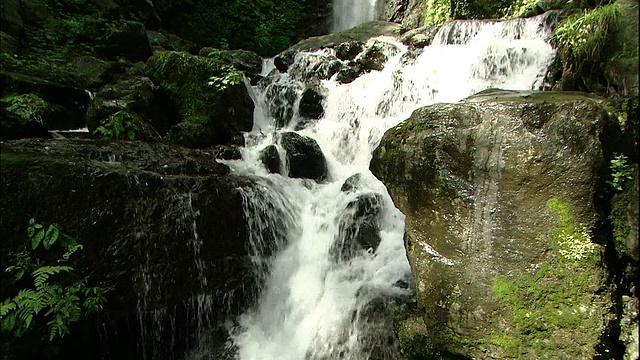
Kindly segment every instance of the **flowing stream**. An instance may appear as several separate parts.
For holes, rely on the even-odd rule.
[[[268,60],[264,68],[265,79],[251,89],[256,105],[253,131],[247,134],[242,160],[227,161],[234,172],[254,178],[260,186],[256,189],[243,189],[246,215],[251,221],[255,273],[263,285],[255,306],[240,317],[232,334],[234,350],[240,360],[399,359],[398,346],[393,334],[393,312],[413,299],[415,288],[403,245],[404,217],[394,206],[384,186],[368,170],[372,153],[386,130],[407,118],[415,108],[438,102],[455,102],[484,89],[493,88],[528,90],[539,88],[555,52],[546,41],[552,34],[551,21],[545,14],[537,17],[500,22],[456,21],[440,29],[431,45],[421,50],[411,50],[392,38],[382,37],[371,40],[366,46],[380,46],[388,58],[382,70],[365,73],[349,84],[337,83],[336,75],[324,80],[313,80],[325,65],[338,61],[332,48],[298,55],[287,73],[279,73]],[[270,174],[259,159],[261,151],[268,145],[275,145],[285,166],[285,152],[280,141],[282,133],[292,131],[315,139],[327,160],[328,180],[320,183],[307,179],[289,178],[287,165],[279,173]],[[310,82],[324,89],[324,115],[313,121],[300,116],[298,108],[302,92]],[[284,123],[280,116],[287,112]]]

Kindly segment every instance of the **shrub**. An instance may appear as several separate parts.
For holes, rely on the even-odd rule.
[[[50,341],[58,337],[62,337],[70,332],[70,325],[81,319],[83,309],[86,314],[95,313],[101,310],[105,301],[104,290],[98,287],[88,287],[88,277],[77,274],[72,266],[68,265],[73,254],[82,249],[82,245],[77,243],[74,238],[60,231],[60,226],[56,224],[51,225],[46,229],[31,218],[27,232],[31,246],[31,253],[25,251],[13,253],[13,264],[7,268],[6,272],[14,273],[16,281],[25,281],[24,276],[27,272],[31,274],[31,286],[19,290],[17,295],[5,299],[0,305],[0,330],[4,333],[10,333],[15,337],[20,337],[34,329],[34,325],[38,319],[47,320],[48,336]],[[39,250],[50,251],[56,243],[64,252],[55,265],[44,265],[41,259],[35,253]]]

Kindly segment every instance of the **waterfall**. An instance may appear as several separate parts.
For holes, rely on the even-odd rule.
[[[377,18],[379,12],[380,0],[333,0],[333,22],[332,31],[336,32],[345,30],[366,22],[374,20]]]
[[[554,52],[546,40],[553,34],[548,18],[544,16],[500,22],[456,21],[441,28],[430,46],[420,50],[411,49],[392,38],[382,37],[371,39],[364,48],[375,46],[383,51],[387,59],[381,71],[372,70],[349,83],[339,83],[335,74],[319,81],[317,74],[339,62],[333,49],[298,53],[288,73],[273,72],[250,90],[256,105],[253,131],[247,134],[242,160],[225,161],[234,172],[260,180],[260,189],[245,193],[245,213],[252,221],[254,262],[257,276],[263,285],[254,306],[241,315],[231,336],[239,360],[400,359],[393,329],[393,312],[414,299],[415,289],[403,245],[404,217],[394,206],[384,186],[368,170],[372,152],[386,130],[407,118],[414,109],[437,102],[456,102],[476,92],[490,88],[529,90],[539,88]],[[278,173],[269,173],[260,160],[260,151],[273,144],[286,165],[281,138],[282,132],[295,132],[315,139],[326,158],[329,174],[326,182],[289,178],[286,166]],[[298,110],[302,92],[311,85],[322,89],[324,114],[317,120],[304,119]]]

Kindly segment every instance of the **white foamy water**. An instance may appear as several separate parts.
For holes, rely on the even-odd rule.
[[[388,59],[383,71],[372,71],[347,84],[339,84],[334,77],[319,82],[326,91],[323,117],[308,123],[302,130],[295,130],[303,121],[297,111],[301,93],[310,74],[305,72],[323,62],[336,61],[331,50],[298,54],[295,61],[306,66],[292,66],[288,74],[276,74],[251,90],[256,106],[253,132],[246,135],[247,145],[243,150],[243,160],[227,162],[235,172],[253,177],[260,185],[258,193],[246,190],[245,207],[248,217],[256,218],[252,240],[256,270],[264,285],[255,306],[239,318],[233,337],[239,360],[371,359],[398,359],[397,344],[387,339],[393,336],[390,303],[400,303],[413,295],[410,271],[403,245],[404,217],[394,206],[385,188],[368,170],[372,153],[386,130],[407,118],[414,109],[437,102],[455,102],[484,89],[497,88],[516,90],[538,89],[553,55],[553,49],[545,40],[552,34],[543,16],[502,22],[461,21],[442,27],[431,46],[412,54],[405,46],[390,38],[380,37],[369,42],[384,49]],[[269,174],[259,160],[259,152],[267,145],[276,145],[283,162],[285,158],[279,139],[282,131],[294,131],[317,140],[327,160],[330,180],[321,184],[308,180],[288,178],[286,168],[279,174]],[[375,218],[380,237],[380,245],[356,251],[347,257],[336,256],[336,249],[356,236],[346,230],[354,216],[354,205],[368,198],[381,210]],[[362,174],[354,190],[342,192],[343,182],[355,174]],[[281,129],[276,124],[276,118],[284,116],[289,121]]]

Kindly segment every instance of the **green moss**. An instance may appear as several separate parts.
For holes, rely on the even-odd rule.
[[[402,354],[413,360],[434,360],[438,358],[430,339],[427,333],[425,324],[417,314],[401,322],[398,327],[398,337]]]
[[[8,167],[23,166],[32,163],[34,160],[28,157],[12,153],[0,152],[0,163],[2,167]]]
[[[637,189],[638,185],[638,173],[637,168],[633,172],[631,180],[624,183],[623,187],[623,191],[615,194],[611,201],[611,211],[609,218],[613,227],[613,236],[616,250],[620,256],[629,256],[626,242],[630,231],[631,230],[628,217],[629,215],[629,206],[632,201],[636,201],[634,189]]]
[[[520,358],[529,358],[528,351],[533,351],[537,357],[553,357],[555,352],[564,351],[569,354],[573,351],[577,357],[582,346],[596,346],[604,324],[603,318],[608,306],[600,302],[594,294],[601,286],[603,271],[600,266],[601,256],[600,248],[591,242],[583,227],[576,225],[571,206],[557,199],[550,199],[547,204],[548,208],[557,215],[556,228],[550,230],[549,235],[550,247],[555,250],[555,256],[546,263],[542,264],[533,275],[519,275],[509,278],[500,275],[494,279],[492,290],[493,296],[501,303],[508,306],[512,313],[512,323],[516,331],[498,335],[493,335],[488,342],[501,348],[508,356]],[[563,346],[553,334],[571,333],[575,342],[574,346]]]
[[[577,267],[589,267],[594,265],[601,261],[601,255],[598,246],[591,241],[591,237],[588,232],[585,226],[581,224],[575,224],[570,206],[555,198],[547,201],[547,207],[558,215],[557,227],[551,230],[549,235],[553,245],[558,253],[560,265],[566,261]]]

